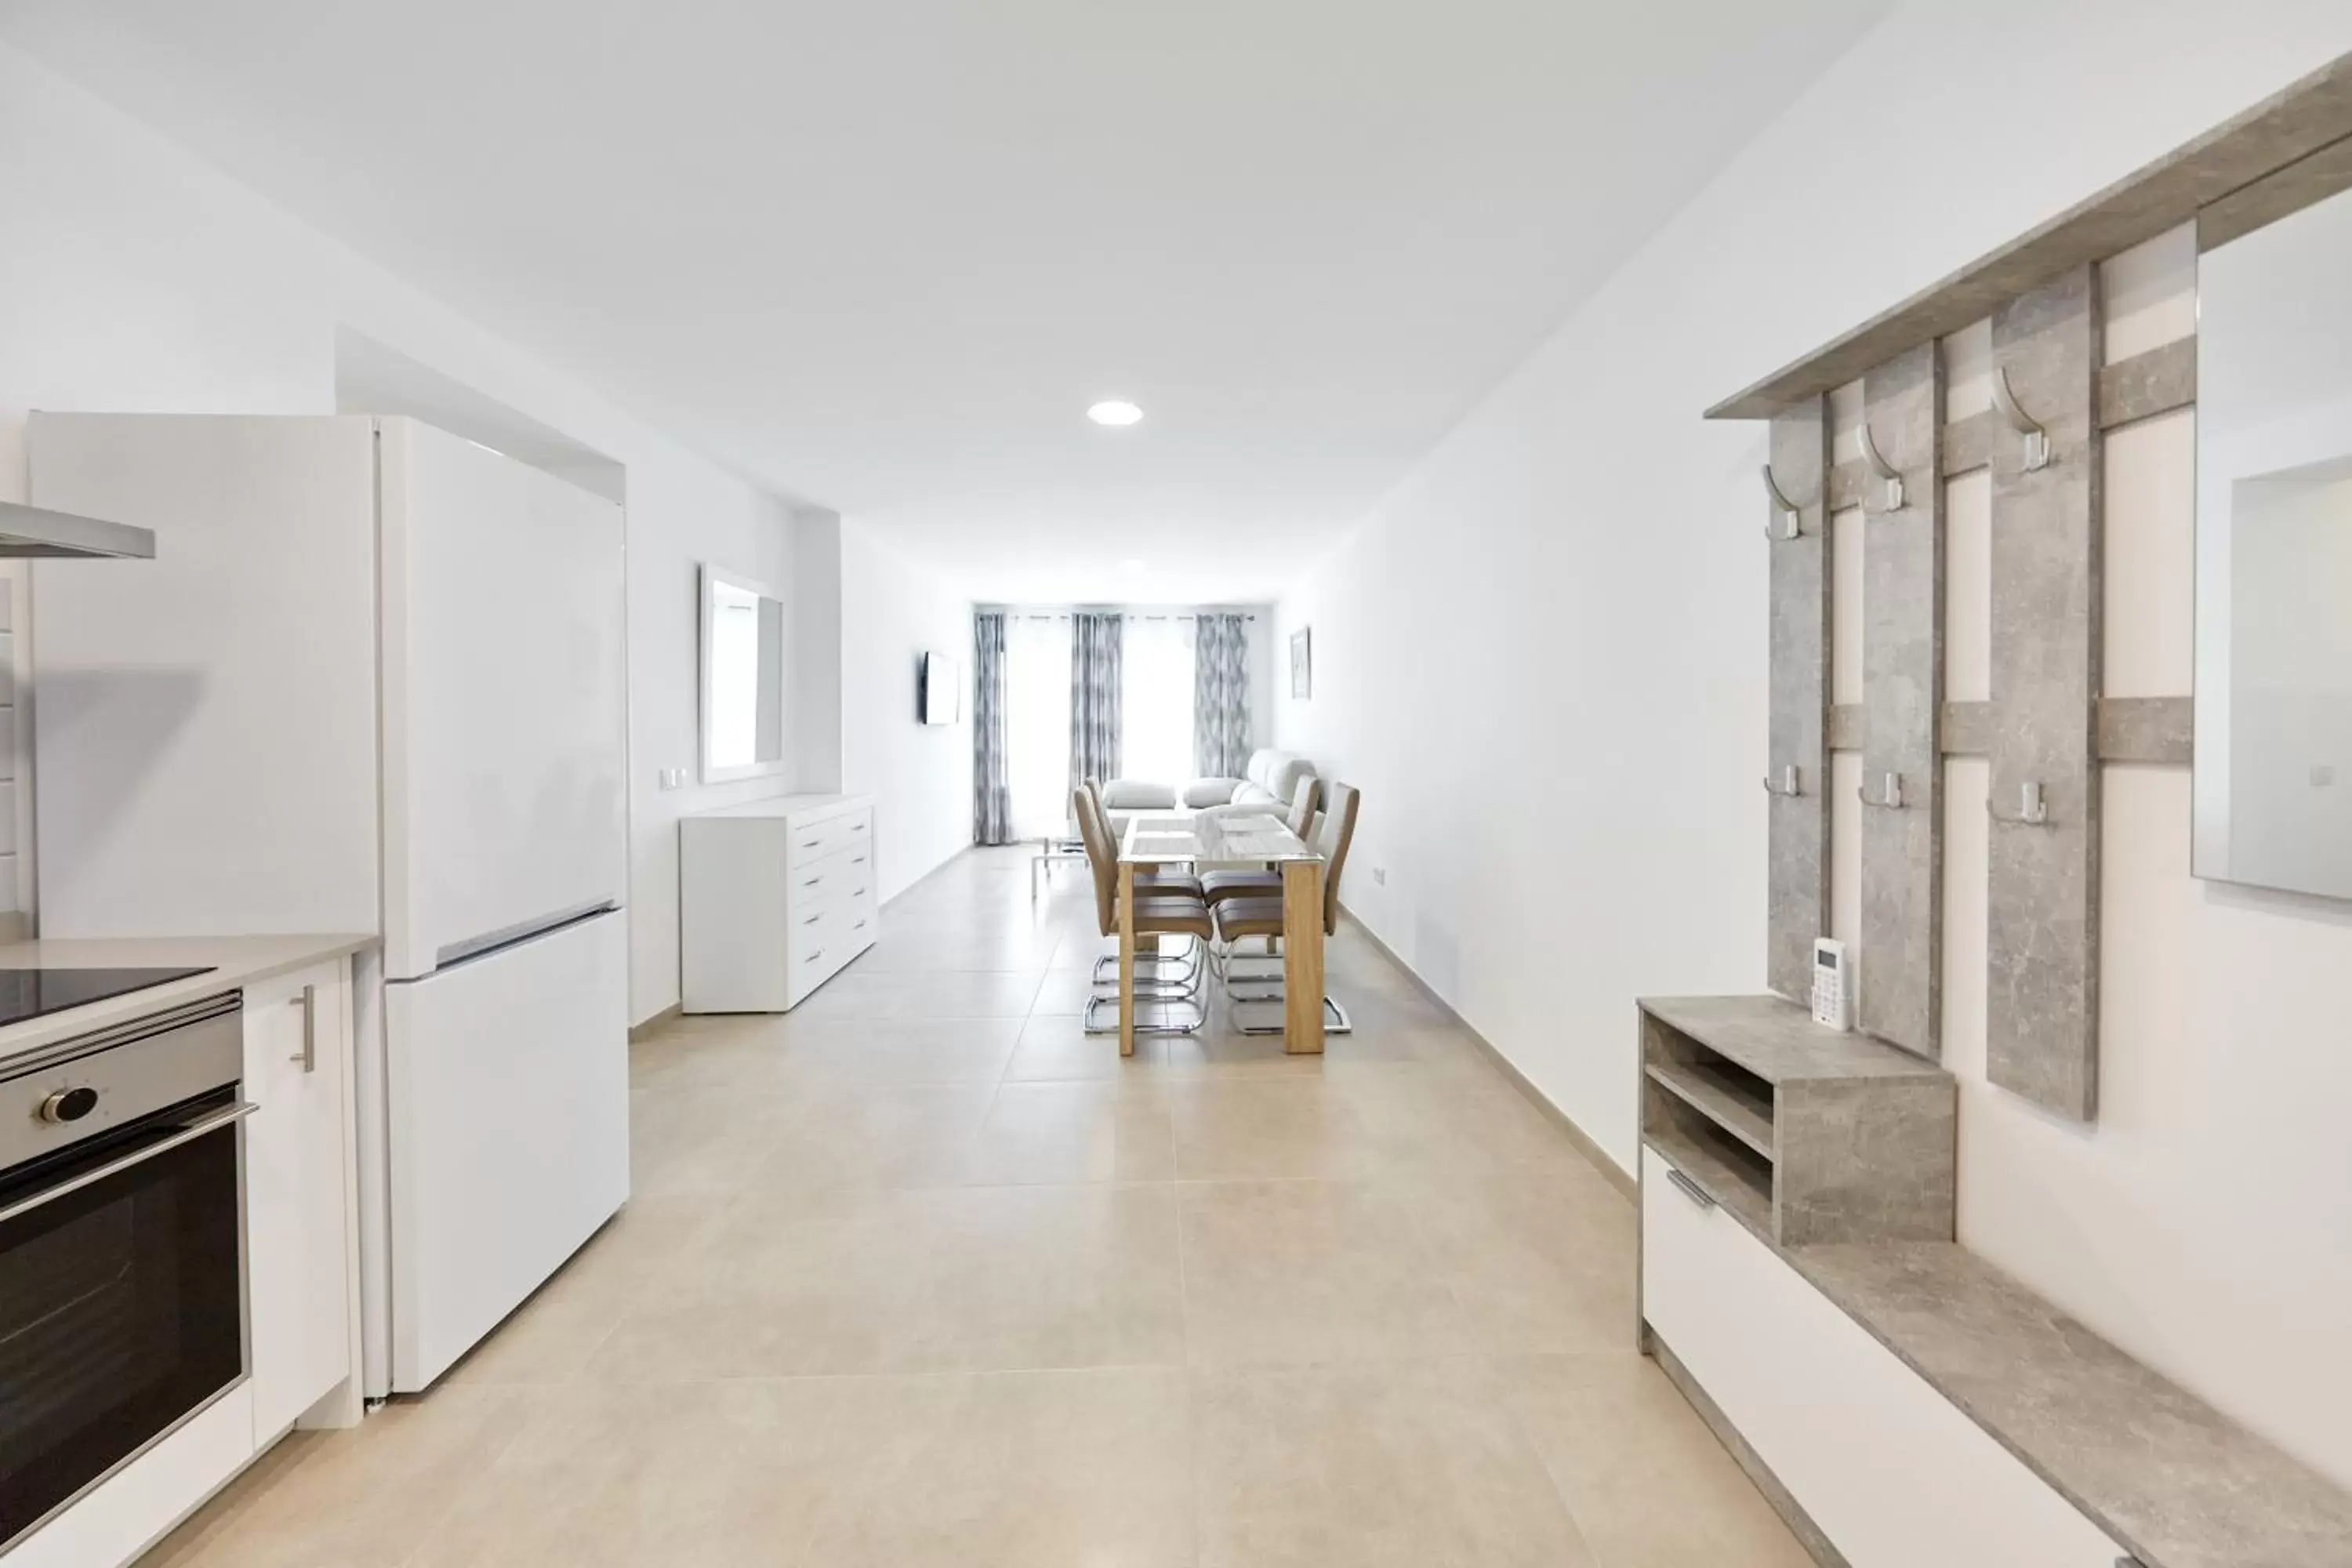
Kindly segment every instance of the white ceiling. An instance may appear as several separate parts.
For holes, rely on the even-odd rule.
[[[880,526],[988,599],[1244,600],[1270,595],[1366,510],[1496,380],[1879,13],[1887,0],[1649,0],[1642,5],[1549,0],[413,0],[385,7],[289,0],[0,0],[0,33],[479,321],[777,489]],[[1086,405],[1115,395],[1141,404],[1145,423],[1122,431],[1087,425]]]

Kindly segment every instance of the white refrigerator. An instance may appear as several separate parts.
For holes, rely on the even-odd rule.
[[[42,574],[35,581],[38,864],[44,933],[80,935],[374,930],[382,933],[380,1010],[362,1016],[359,1117],[368,1392],[427,1387],[547,1278],[627,1199],[625,679],[623,511],[611,500],[410,418],[41,415],[30,432],[34,501],[154,527],[157,558],[129,575]]]

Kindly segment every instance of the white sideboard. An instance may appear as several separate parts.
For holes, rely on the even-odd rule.
[[[682,1010],[688,1014],[788,1011],[874,942],[877,924],[872,798],[861,795],[815,795],[775,797],[680,818]]]

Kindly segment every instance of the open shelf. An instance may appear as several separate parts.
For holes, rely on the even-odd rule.
[[[1773,1154],[1773,1108],[1770,1086],[1733,1067],[1700,1060],[1649,1062],[1645,1069],[1650,1079],[1769,1161]]]
[[[1952,1236],[1956,1089],[1948,1074],[1884,1042],[1817,1026],[1803,1008],[1774,996],[1644,998],[1640,1004],[1642,1133],[1670,1163],[1775,1247],[1859,1239],[1946,1241]]]
[[[1645,1134],[1647,1141],[1697,1185],[1760,1237],[1769,1240],[1773,1232],[1770,1166],[1751,1150],[1707,1122],[1695,1117],[1654,1125]]]

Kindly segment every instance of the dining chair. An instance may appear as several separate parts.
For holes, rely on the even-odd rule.
[[[1106,937],[1120,933],[1118,852],[1110,835],[1108,816],[1083,788],[1074,793],[1073,804],[1093,874],[1098,930]],[[1214,931],[1208,907],[1199,897],[1172,892],[1146,893],[1139,887],[1134,899],[1134,922],[1137,938],[1187,935],[1204,944]],[[1138,1035],[1187,1035],[1196,1033],[1206,1024],[1208,1007],[1200,994],[1202,982],[1197,967],[1191,982],[1146,982],[1139,975],[1134,990],[1135,1005],[1192,1009],[1191,1021],[1137,1023]],[[1117,1033],[1118,999],[1116,994],[1090,996],[1082,1017],[1082,1029],[1088,1035]],[[1107,1003],[1113,1014],[1108,1025],[1097,1022],[1097,1011]]]
[[[1360,810],[1360,794],[1354,786],[1334,783],[1329,787],[1327,808],[1317,818],[1310,842],[1325,858],[1322,921],[1326,938],[1337,934],[1340,910],[1339,889]],[[1277,894],[1228,897],[1211,906],[1219,943],[1229,951],[1235,942],[1255,938],[1265,941],[1269,955],[1279,952],[1285,925],[1283,899]],[[1279,973],[1237,977],[1246,984],[1273,985],[1275,989],[1244,994],[1233,990],[1236,978],[1228,972],[1224,983],[1227,997],[1239,1004],[1283,1001]],[[1352,1022],[1344,1006],[1327,993],[1323,1000],[1327,1014],[1326,1034],[1351,1033]],[[1231,1015],[1236,1032],[1252,1035],[1280,1034],[1283,1025],[1251,1026],[1235,1012]]]
[[[1137,954],[1139,980],[1189,983],[1200,973],[1207,943],[1195,942],[1183,953],[1171,954],[1161,952]],[[1173,866],[1138,866],[1134,879],[1139,894],[1202,898],[1202,887],[1198,877]],[[1097,781],[1088,776],[1079,785],[1117,856],[1118,837]],[[1091,974],[1095,984],[1116,979],[1117,954],[1098,956]],[[1074,814],[1081,809],[1074,799]]]

